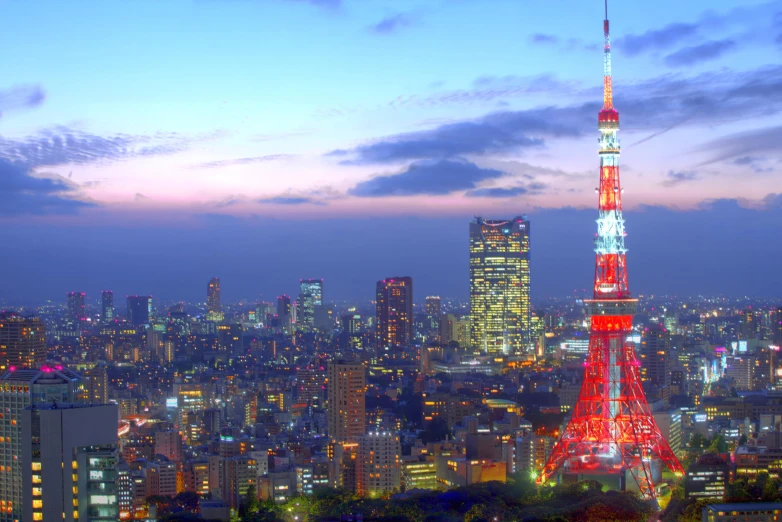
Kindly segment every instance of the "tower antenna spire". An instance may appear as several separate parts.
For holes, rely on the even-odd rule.
[[[604,38],[604,110],[608,110],[613,109],[612,88],[612,76],[611,57],[610,36],[608,14],[608,0],[605,0]]]

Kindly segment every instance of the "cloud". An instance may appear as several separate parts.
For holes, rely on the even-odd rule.
[[[739,72],[730,69],[691,75],[671,73],[633,84],[619,84],[615,86],[615,104],[622,115],[624,130],[654,133],[637,142],[643,142],[680,126],[718,125],[777,114],[782,111],[782,66],[775,65]],[[596,115],[602,106],[596,94],[593,101],[577,104],[540,107],[517,111],[495,112],[478,119],[444,123],[432,129],[386,137],[353,148],[332,151],[327,155],[342,158],[344,164],[391,163],[425,159],[440,159],[457,156],[511,153],[544,147],[547,138],[580,137],[594,132]],[[494,79],[485,79],[480,82],[498,81]]]
[[[630,34],[616,40],[615,46],[619,51],[627,54],[633,56],[646,51],[669,48],[696,35],[699,25],[694,23],[672,23],[660,29],[650,30],[640,34]]]
[[[149,197],[141,193],[136,193],[134,197],[134,201],[138,202],[142,202],[147,201],[150,199]]]
[[[381,175],[359,183],[348,190],[348,194],[359,197],[410,196],[417,195],[445,195],[458,191],[474,189],[482,181],[503,177],[507,174],[497,169],[485,169],[464,160],[452,160],[426,161],[414,163],[398,174]]]
[[[694,151],[712,153],[712,157],[700,165],[704,165],[733,160],[735,164],[747,164],[760,158],[754,158],[755,155],[766,155],[777,159],[781,157],[779,146],[782,141],[782,126],[774,126],[750,131],[731,134],[706,143],[696,148]]]
[[[73,214],[82,209],[97,206],[93,203],[76,199],[78,185],[54,174],[48,177],[33,176],[26,164],[0,159],[0,216],[40,215],[61,214]]]
[[[600,48],[598,45],[593,43],[585,43],[582,39],[574,38],[563,39],[555,35],[544,33],[536,33],[530,36],[530,41],[533,45],[550,46],[555,46],[562,50],[577,50],[594,51]]]
[[[555,35],[540,33],[536,33],[530,36],[530,42],[534,44],[542,44],[546,45],[549,44],[553,45],[559,43],[559,38]]]
[[[479,188],[469,191],[465,194],[467,197],[490,198],[508,198],[523,195],[541,195],[549,185],[539,182],[533,182],[528,184],[509,187],[491,187]],[[533,179],[533,176],[525,176],[521,176],[528,179]]]
[[[343,150],[331,151],[330,156],[353,156],[355,159],[343,160],[344,164],[390,163],[423,159],[444,159],[467,155],[477,155],[515,151],[531,148],[541,148],[544,144],[543,137],[534,137],[529,134],[536,134],[540,136],[579,136],[582,132],[570,121],[561,121],[555,118],[547,118],[545,109],[528,111],[495,113],[477,120],[442,125],[432,130],[410,133],[394,136],[372,143],[359,146],[349,151]]]
[[[666,179],[662,183],[662,185],[668,187],[672,187],[686,182],[693,181],[700,179],[697,173],[693,171],[669,171],[666,175]]]
[[[722,39],[724,40],[711,41],[694,46],[683,48],[665,57],[665,63],[670,66],[675,67],[690,66],[700,62],[716,59],[736,47],[736,42],[730,39]]]
[[[96,135],[66,127],[59,126],[40,131],[36,134],[25,138],[0,138],[0,157],[13,161],[24,163],[30,167],[51,166],[70,164],[83,164],[123,160],[131,158],[174,154],[188,149],[192,143],[220,137],[219,133],[196,136],[192,136],[175,133],[159,133],[149,136],[120,134],[105,136]]]
[[[262,204],[287,205],[301,205],[305,204],[324,205],[326,204],[322,201],[316,200],[310,197],[300,196],[273,196],[275,197],[260,198],[255,201]]]
[[[413,19],[409,13],[397,13],[383,19],[369,28],[371,32],[378,34],[391,34],[397,32],[401,29],[408,27],[413,24]]]
[[[42,104],[45,99],[45,94],[42,88],[38,85],[22,85],[16,86],[9,89],[0,91],[0,114],[10,111],[19,109],[32,108],[36,107]]]
[[[270,155],[254,157],[249,157],[208,162],[198,164],[193,166],[193,168],[219,168],[237,165],[242,165],[267,162],[271,161],[286,160],[295,157],[294,155],[286,154],[273,154],[275,155]]]

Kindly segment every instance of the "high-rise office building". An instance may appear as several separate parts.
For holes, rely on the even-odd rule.
[[[82,321],[86,321],[85,296],[85,292],[69,292],[67,295],[67,304],[68,322],[76,328],[80,328]]]
[[[116,405],[82,405],[47,403],[38,403],[23,411],[21,426],[22,440],[21,462],[22,468],[21,486],[23,493],[22,520],[39,521],[58,520],[69,521],[115,521],[119,519],[117,472],[118,468],[118,438],[117,427],[118,411]]]
[[[0,451],[0,490],[0,522],[17,522],[23,519],[22,462],[22,420],[24,409],[34,404],[73,403],[78,397],[80,380],[79,376],[70,370],[57,366],[44,365],[39,369],[20,369],[5,372],[0,379],[0,410],[3,414],[0,418],[0,431],[5,439],[4,451]],[[116,437],[117,431],[117,418],[115,413],[113,428]],[[31,469],[28,464],[24,471]]]
[[[45,362],[47,352],[44,323],[38,318],[32,317],[26,318],[12,312],[1,312],[0,317],[0,370],[6,370],[13,367],[20,368],[36,368]]]
[[[107,290],[109,291],[103,291],[101,295],[102,299],[101,318],[102,322],[108,322],[114,320],[114,296],[113,291]]]
[[[376,291],[376,346],[379,353],[392,347],[409,347],[413,340],[413,283],[411,277],[395,277],[378,281]]]
[[[277,314],[280,327],[285,333],[289,334],[291,333],[292,317],[291,297],[284,294],[277,297]]]
[[[137,296],[127,296],[127,316],[130,323],[137,326],[149,324],[152,314],[152,296]]]
[[[644,329],[641,338],[640,348],[638,353],[641,364],[640,370],[642,382],[656,385],[660,387],[669,386],[671,377],[669,362],[670,350],[670,337],[669,332],[661,325],[657,324],[653,324]]]
[[[399,436],[389,432],[372,432],[358,437],[357,489],[358,495],[373,497],[399,490],[401,483],[401,448]]]
[[[437,340],[439,337],[439,332],[441,312],[441,299],[437,296],[427,296],[425,303],[427,337],[431,340]]]
[[[345,350],[349,349],[356,350],[364,349],[363,335],[361,329],[361,315],[355,312],[349,312],[344,315],[343,314],[341,323],[342,329],[340,340],[340,349]]]
[[[479,217],[470,224],[470,338],[473,350],[495,354],[510,354],[523,352],[531,348],[530,261],[530,224],[526,217],[519,217],[509,220],[486,220]]]
[[[328,429],[330,438],[336,442],[352,441],[366,432],[365,386],[366,382],[365,369],[363,363],[359,362],[333,361],[328,366],[327,372],[328,384]]]
[[[297,303],[297,330],[312,331],[315,327],[315,321],[316,311],[320,309],[323,305],[323,279],[302,279],[300,282],[300,291]]]
[[[207,287],[207,319],[213,321],[220,321],[223,317],[221,306],[221,294],[220,279],[216,277],[210,280]]]

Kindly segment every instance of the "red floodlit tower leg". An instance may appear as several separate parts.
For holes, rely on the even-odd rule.
[[[632,333],[632,319],[637,307],[637,300],[630,298],[626,261],[625,235],[618,161],[620,152],[618,136],[619,114],[613,107],[609,26],[607,15],[604,23],[605,41],[604,106],[599,114],[600,146],[600,170],[594,289],[594,299],[586,302],[590,325],[590,342],[581,390],[569,422],[560,439],[555,445],[538,481],[542,483],[551,480],[558,471],[582,474],[630,474],[644,498],[655,500],[655,488],[651,463],[658,458],[674,473],[683,474],[682,466],[663,437],[654,419],[642,388],[638,361],[633,343],[627,340]]]

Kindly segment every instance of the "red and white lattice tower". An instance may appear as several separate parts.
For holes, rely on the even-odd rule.
[[[630,297],[626,264],[625,231],[622,210],[618,161],[620,153],[618,136],[619,114],[613,107],[609,26],[606,1],[604,64],[604,105],[599,114],[600,146],[600,169],[598,231],[595,241],[596,262],[593,299],[586,301],[587,314],[590,318],[590,343],[580,395],[569,422],[561,438],[555,445],[538,481],[542,483],[552,478],[558,470],[586,475],[631,473],[645,499],[655,499],[655,487],[652,475],[652,460],[659,459],[673,472],[683,474],[683,469],[655,422],[641,385],[640,368],[633,342],[628,339],[632,332],[632,320],[637,308],[637,300]]]

